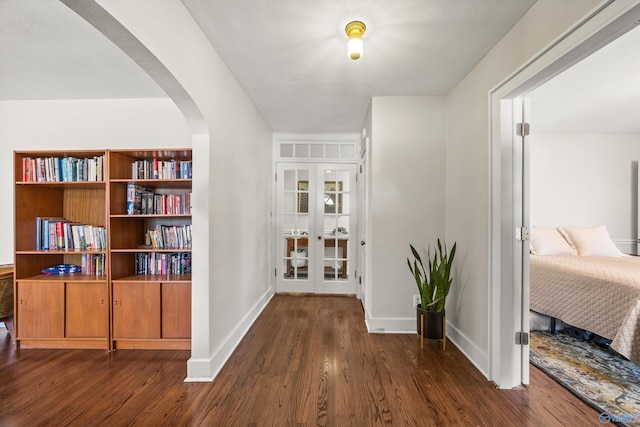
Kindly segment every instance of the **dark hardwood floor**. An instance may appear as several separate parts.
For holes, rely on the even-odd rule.
[[[0,426],[316,426],[375,426],[379,425],[432,426],[466,425],[473,426],[600,426],[597,413],[535,368],[531,367],[531,385],[513,390],[498,390],[481,375],[454,345],[449,344],[443,353],[435,342],[425,341],[425,350],[420,350],[416,335],[367,334],[360,301],[349,297],[276,295],[267,306],[213,383],[183,383],[189,351],[118,350],[112,353],[93,350],[13,350],[6,332],[0,332]]]

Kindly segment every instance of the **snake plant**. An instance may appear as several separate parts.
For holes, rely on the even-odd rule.
[[[454,278],[451,277],[451,271],[456,251],[456,243],[454,243],[449,254],[445,243],[443,245],[439,238],[432,259],[430,246],[427,253],[428,261],[428,270],[426,269],[418,252],[413,245],[409,245],[414,258],[412,263],[408,257],[407,262],[410,270],[416,282],[419,292],[421,300],[421,308],[426,311],[436,312],[440,312],[444,311],[447,296]]]

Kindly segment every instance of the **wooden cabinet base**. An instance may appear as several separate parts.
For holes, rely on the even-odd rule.
[[[94,349],[109,350],[109,343],[106,338],[100,339],[71,339],[67,338],[61,339],[49,338],[51,339],[43,338],[37,339],[18,339],[17,344],[22,349],[34,348],[43,349]]]
[[[158,350],[191,350],[191,339],[154,339],[122,339],[114,341],[114,350],[119,349],[135,349]]]

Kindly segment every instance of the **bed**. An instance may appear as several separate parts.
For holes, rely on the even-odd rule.
[[[596,250],[588,250],[569,234],[559,234],[564,239],[571,249],[553,250],[540,250],[540,245],[536,245],[536,230],[532,229],[532,254],[530,258],[530,306],[531,310],[560,320],[575,327],[587,330],[612,341],[611,348],[640,366],[640,257],[626,256],[618,251],[613,242],[604,244],[600,242],[592,247]]]

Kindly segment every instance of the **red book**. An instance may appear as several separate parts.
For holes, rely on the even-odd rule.
[[[57,249],[66,249],[66,247],[64,235],[64,223],[63,221],[59,221],[55,223],[55,227],[56,243]]]

